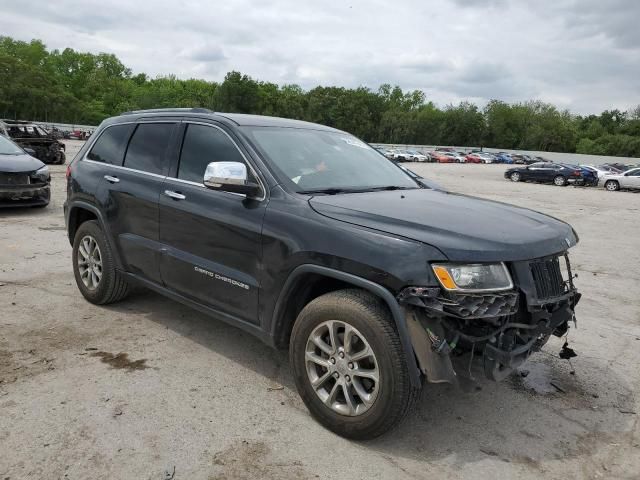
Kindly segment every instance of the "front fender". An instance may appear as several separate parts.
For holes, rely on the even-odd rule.
[[[380,298],[386,303],[391,313],[397,329],[406,358],[412,385],[417,388],[421,386],[420,371],[417,365],[404,312],[391,292],[380,285],[368,280],[349,273],[313,264],[304,264],[295,268],[288,277],[276,303],[273,318],[277,319],[281,316],[289,294],[300,276],[311,273],[333,278],[366,290]],[[273,339],[278,322],[273,321],[271,334]]]

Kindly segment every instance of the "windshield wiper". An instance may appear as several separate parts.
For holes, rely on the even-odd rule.
[[[400,186],[394,185],[388,185],[390,186],[372,187],[368,188],[367,191],[384,191],[403,190],[413,189],[417,187],[414,187]]]
[[[332,195],[344,193],[362,193],[376,191],[406,190],[416,188],[418,187],[408,187],[392,185],[388,186],[369,187],[353,188],[339,188],[335,187],[323,189],[318,189],[298,191],[298,193],[303,194],[323,194]]]
[[[303,194],[322,194],[333,195],[343,193],[356,192],[357,190],[341,188],[328,188],[324,189],[318,189],[306,190],[298,191],[298,193]]]

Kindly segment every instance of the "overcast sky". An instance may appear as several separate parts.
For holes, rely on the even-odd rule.
[[[201,78],[220,81],[229,70],[238,70],[260,80],[278,83],[296,83],[307,89],[317,85],[366,86],[375,89],[384,82],[424,91],[428,99],[441,105],[466,99],[481,104],[493,98],[512,102],[538,98],[582,114],[613,108],[625,110],[640,103],[640,2],[636,0],[314,0],[227,0],[223,2],[208,0],[39,0],[0,0],[0,33],[24,40],[40,37],[50,49],[70,47],[82,51],[115,53],[134,73],[144,72],[153,77],[172,73],[181,78]]]

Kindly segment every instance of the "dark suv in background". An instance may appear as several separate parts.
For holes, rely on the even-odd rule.
[[[534,211],[442,191],[397,165],[366,144],[345,132],[307,122],[248,115],[215,113],[201,108],[130,112],[104,121],[69,166],[65,213],[77,286],[88,301],[101,305],[125,298],[131,284],[142,285],[252,333],[273,347],[289,348],[291,367],[299,393],[314,417],[331,430],[350,438],[372,438],[399,423],[415,401],[424,381],[458,384],[477,367],[490,379],[501,380],[553,335],[565,335],[580,296],[573,284],[567,250],[579,241],[568,224]]]

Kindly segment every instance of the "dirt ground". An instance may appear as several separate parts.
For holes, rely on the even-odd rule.
[[[275,352],[245,333],[150,292],[138,291],[121,304],[105,307],[92,306],[82,298],[74,283],[62,209],[65,193],[64,166],[52,166],[53,200],[48,209],[0,211],[0,479],[303,479],[538,478],[557,479],[640,478],[640,194],[508,182],[502,178],[503,165],[442,165],[424,164],[411,167],[452,190],[533,208],[571,222],[582,239],[571,255],[583,298],[578,308],[578,328],[570,332],[571,345],[579,355],[571,366],[557,356],[563,341],[555,338],[526,364],[521,373],[500,384],[485,383],[479,392],[463,393],[444,385],[427,385],[416,412],[400,428],[377,440],[358,443],[336,437],[313,421],[296,393],[285,352]],[[69,154],[78,148],[79,142],[69,142]]]

